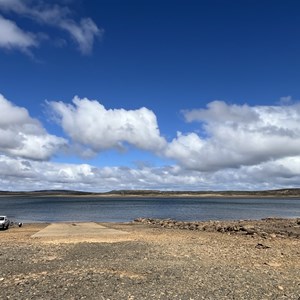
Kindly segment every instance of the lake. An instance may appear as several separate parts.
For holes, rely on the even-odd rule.
[[[104,198],[82,197],[79,198],[65,197],[0,197],[0,215],[7,215],[12,221],[25,223],[32,222],[94,221],[97,222],[127,222],[139,217],[160,218],[168,218],[185,221],[222,220],[260,219],[267,217],[280,217],[289,218],[300,217],[300,199],[273,199],[225,198],[175,198],[171,199],[163,198]]]

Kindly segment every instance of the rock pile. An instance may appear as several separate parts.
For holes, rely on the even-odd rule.
[[[252,220],[232,221],[202,221],[204,222],[196,221],[192,222],[178,221],[170,219],[137,218],[133,222],[138,223],[146,224],[157,227],[161,227],[169,229],[173,229],[192,230],[214,232],[218,232],[230,234],[251,235],[256,235],[265,238],[274,238],[279,237],[284,238],[288,237],[295,238],[300,238],[300,219],[267,218],[259,221]]]

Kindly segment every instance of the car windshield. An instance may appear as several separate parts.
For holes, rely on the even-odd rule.
[[[4,220],[4,217],[0,217],[0,221]]]

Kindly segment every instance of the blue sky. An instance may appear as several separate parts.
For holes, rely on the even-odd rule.
[[[75,189],[94,191],[105,191],[115,189],[140,189],[187,190],[268,189],[286,187],[298,187],[300,172],[300,107],[299,102],[300,54],[300,3],[296,1],[246,1],[229,0],[183,1],[102,1],[63,0],[59,1],[15,0],[0,0],[0,190]]]

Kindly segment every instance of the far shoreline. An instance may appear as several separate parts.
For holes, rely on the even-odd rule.
[[[224,198],[228,199],[233,198],[256,198],[260,199],[271,198],[276,198],[280,199],[285,198],[289,198],[300,199],[300,189],[296,188],[291,189],[280,189],[274,190],[252,191],[171,191],[149,190],[117,190],[106,192],[90,192],[67,190],[52,190],[30,191],[0,191],[0,197],[60,197],[81,198],[85,197],[94,198],[114,198],[118,199],[127,198],[164,198],[168,199],[173,198]]]

